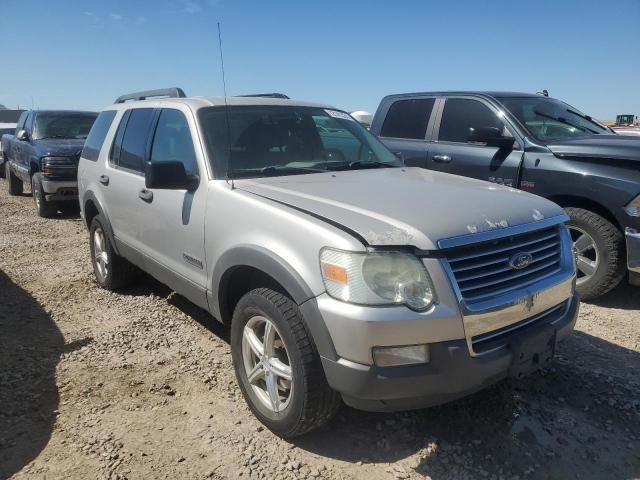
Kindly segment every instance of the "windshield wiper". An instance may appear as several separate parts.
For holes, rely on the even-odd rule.
[[[392,168],[400,166],[392,163],[377,161],[370,161],[356,160],[358,161],[344,162],[335,163],[332,165],[327,165],[328,169],[332,170],[351,169],[381,168]]]
[[[63,135],[55,135],[51,136],[40,137],[39,140],[46,139],[70,139],[74,137],[71,137]]]
[[[575,111],[571,109],[567,109],[567,112],[577,116],[586,120],[604,130],[607,128],[603,125],[594,120],[591,116],[582,114],[579,112]],[[593,132],[596,133],[598,132]]]
[[[553,120],[567,125],[582,131],[596,134],[599,133],[595,131],[586,127],[582,127],[573,123],[562,117],[557,117],[550,115],[534,110],[534,113],[539,116]]]
[[[249,168],[233,169],[233,175],[246,176],[250,176],[254,175],[259,176],[283,175],[290,174],[299,174],[313,172],[324,172],[327,170],[308,167],[299,167],[283,165],[271,165],[259,168]]]

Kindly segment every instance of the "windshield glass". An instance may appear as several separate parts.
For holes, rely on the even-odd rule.
[[[36,115],[33,137],[35,139],[55,138],[74,139],[86,139],[86,138],[98,114],[77,114],[61,113],[57,114],[51,113],[41,113]]]
[[[546,97],[498,97],[497,99],[521,122],[536,139],[545,142],[551,140],[566,139],[589,136],[596,134],[611,133],[607,128],[576,109],[560,101]]]
[[[233,106],[226,109],[222,107],[212,107],[201,109],[199,113],[201,126],[216,178],[241,178],[304,174],[334,170],[392,167],[400,167],[401,163],[380,141],[344,112],[312,107],[280,106]],[[227,115],[231,124],[227,128]],[[228,172],[231,164],[233,172]]]
[[[15,127],[13,128],[0,128],[0,137],[5,134],[13,134],[15,131]]]

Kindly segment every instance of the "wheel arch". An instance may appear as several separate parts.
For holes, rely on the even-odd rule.
[[[209,295],[209,305],[211,313],[224,324],[230,325],[235,307],[242,296],[253,289],[260,287],[269,287],[290,297],[300,308],[304,322],[315,344],[320,355],[335,359],[335,350],[330,336],[319,310],[315,297],[317,296],[296,270],[282,257],[266,248],[254,245],[240,245],[222,255],[214,267],[212,278],[212,289]]]
[[[580,208],[591,211],[599,215],[609,221],[621,231],[623,231],[618,220],[612,212],[604,205],[592,199],[574,195],[551,195],[546,198],[556,203],[562,207],[565,208],[569,207]]]
[[[102,206],[92,191],[86,191],[83,197],[82,204],[82,219],[87,229],[89,229],[92,221],[95,216],[99,214],[103,219],[106,225],[105,226],[109,240],[115,253],[119,255],[116,242],[115,241],[113,229],[108,216],[106,215]]]

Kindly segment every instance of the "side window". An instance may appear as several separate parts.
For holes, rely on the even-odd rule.
[[[153,116],[153,109],[149,108],[145,109],[134,109],[129,111],[127,115],[123,116],[116,138],[112,159],[118,166],[139,172],[143,172],[143,166],[149,130]]]
[[[495,127],[508,134],[503,123],[492,110],[482,103],[476,100],[460,98],[450,98],[445,101],[439,133],[439,140],[442,141],[465,143],[467,142],[473,129],[481,127]]]
[[[412,139],[424,139],[431,114],[435,102],[435,98],[425,98],[421,99],[413,99],[399,100],[393,103],[389,109],[381,129],[381,137],[390,137]]]
[[[20,130],[24,128],[28,114],[28,112],[24,111],[20,116],[17,123],[16,129],[16,133]]]
[[[33,133],[33,125],[34,121],[35,113],[31,112],[33,113],[29,113],[26,119],[24,128],[28,130],[32,135]]]
[[[97,161],[101,149],[109,129],[115,117],[116,113],[115,111],[104,111],[99,114],[90,131],[86,139],[82,154],[82,158],[93,161]]]
[[[191,135],[186,117],[181,111],[173,109],[163,109],[159,117],[153,141],[150,162],[181,161],[187,174],[197,175],[198,171],[197,163]]]

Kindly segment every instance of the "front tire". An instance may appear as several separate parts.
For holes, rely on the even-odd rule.
[[[296,304],[283,294],[268,288],[258,288],[242,296],[235,309],[231,329],[231,350],[236,377],[244,397],[255,416],[268,428],[276,434],[285,438],[295,437],[317,428],[329,421],[340,406],[340,397],[327,383],[318,353]]]
[[[91,260],[95,276],[98,284],[103,288],[109,290],[116,290],[125,287],[130,283],[133,272],[133,268],[129,262],[115,253],[106,229],[104,224],[106,223],[100,215],[96,215],[91,221],[90,230],[90,248]]]
[[[57,212],[57,206],[55,203],[47,201],[45,197],[45,193],[42,187],[42,178],[40,173],[35,173],[32,178],[32,195],[38,215],[43,218],[49,218],[54,216]]]
[[[9,162],[5,162],[5,171],[7,182],[9,195],[15,196],[22,195],[23,191],[23,182],[11,171],[10,167]]]
[[[609,221],[597,214],[585,209],[571,207],[565,209],[570,217],[568,224],[574,244],[574,252],[577,258],[577,290],[583,300],[593,299],[606,293],[616,287],[624,277],[626,271],[624,238],[619,229]]]

